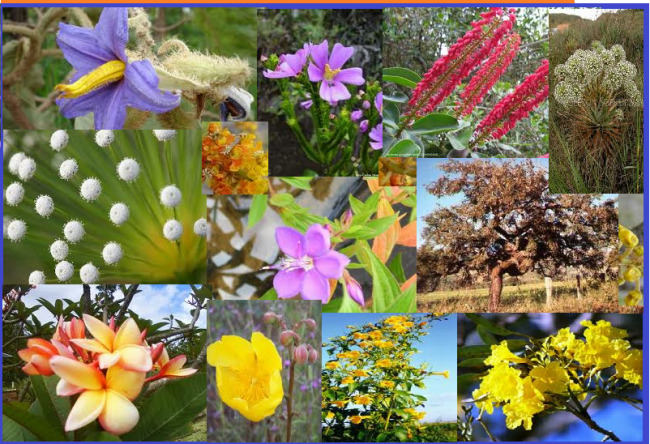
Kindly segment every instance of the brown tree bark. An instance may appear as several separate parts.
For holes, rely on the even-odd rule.
[[[490,300],[489,305],[489,312],[497,312],[500,304],[500,300],[503,286],[503,276],[504,272],[502,266],[496,266],[491,270],[490,275],[490,289],[489,296]]]

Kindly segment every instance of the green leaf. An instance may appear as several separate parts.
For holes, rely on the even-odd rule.
[[[388,102],[399,103],[406,103],[409,99],[407,95],[401,92],[397,91],[392,94],[384,94],[383,96],[383,100]]]
[[[513,351],[517,351],[522,350],[525,346],[529,344],[529,340],[513,339],[509,339],[506,341],[508,346],[509,350]]]
[[[310,177],[281,177],[280,180],[296,188],[308,191],[312,190],[310,185],[312,178]]]
[[[270,202],[273,205],[279,207],[285,207],[294,202],[294,196],[288,193],[277,193],[271,197]]]
[[[341,304],[337,312],[346,313],[361,313],[362,311],[361,307],[350,297],[345,284],[340,280],[340,284],[343,290],[343,299]]]
[[[489,345],[496,345],[497,341],[495,337],[487,330],[482,326],[478,326],[477,328],[477,332],[479,336],[482,340],[484,344]]]
[[[485,367],[484,359],[482,358],[470,358],[464,360],[459,363],[458,362],[458,367]]]
[[[258,299],[262,300],[277,300],[278,298],[276,290],[273,288],[272,288],[266,292],[265,293],[265,294]]]
[[[501,336],[505,336],[510,335],[515,333],[510,330],[495,324],[489,320],[477,314],[471,313],[467,313],[464,315],[468,318],[478,326],[481,326],[488,331],[494,334]]]
[[[70,411],[70,399],[56,395],[56,386],[60,379],[56,376],[45,377],[40,375],[32,375],[30,378],[34,392],[39,403],[42,415],[54,425],[58,425],[63,427]],[[33,413],[37,413],[31,410],[29,410]]]
[[[400,114],[398,108],[393,102],[389,102],[383,105],[383,123],[390,126],[397,128],[399,122]]]
[[[268,198],[268,195],[264,194],[259,194],[253,196],[248,218],[248,227],[251,228],[260,221],[263,217],[266,211]]]
[[[2,442],[8,442],[31,441],[36,438],[24,428],[14,421],[7,416],[3,415],[2,420]]]
[[[121,439],[117,436],[104,431],[99,431],[91,434],[85,438],[85,441],[104,441],[102,442],[111,441],[121,441]]]
[[[349,200],[350,206],[354,214],[357,214],[362,212],[363,211],[364,203],[359,200],[356,198],[351,194],[349,196]]]
[[[466,373],[468,374],[464,374],[457,377],[457,384],[458,386],[471,383],[478,381],[481,376],[481,374],[477,373]]]
[[[405,276],[402,264],[402,252],[396,254],[394,258],[392,259],[388,265],[389,271],[390,269],[393,275],[400,284],[406,281],[406,276]]]
[[[390,271],[377,257],[371,250],[367,243],[360,245],[364,255],[368,260],[369,272],[373,279],[372,292],[372,297],[373,301],[372,312],[386,312],[388,307],[392,305],[395,300],[401,293],[397,282]]]
[[[177,436],[176,431],[190,422],[206,408],[207,402],[206,392],[207,388],[206,373],[198,373],[188,378],[172,381],[161,387],[145,400],[140,408],[140,420],[134,429],[121,437],[126,441],[164,441]]]
[[[458,121],[452,116],[442,113],[431,113],[419,119],[409,128],[409,132],[415,134],[425,134],[430,135],[448,131],[452,131],[458,129]]]
[[[467,149],[472,132],[472,128],[468,127],[454,133],[447,133],[446,135],[455,151],[456,150],[461,151]]]
[[[67,441],[67,438],[62,429],[54,426],[42,416],[38,416],[29,412],[25,406],[19,403],[3,403],[2,413],[6,416],[19,425],[26,429],[40,440],[45,441]]]
[[[464,359],[480,357],[488,357],[491,353],[491,347],[488,345],[472,345],[466,346],[458,347],[457,352],[457,359]]]
[[[388,150],[385,154],[386,157],[414,157],[420,155],[421,149],[413,140],[409,139],[402,139],[388,149]]]
[[[398,296],[394,302],[387,308],[386,312],[391,313],[411,313],[417,311],[416,292],[416,285],[412,285]]]
[[[397,219],[398,215],[394,214],[386,217],[372,220],[366,223],[366,225],[353,225],[345,232],[341,234],[342,237],[348,239],[358,239],[367,240],[372,239],[378,236],[388,229]]]
[[[383,81],[390,82],[411,88],[413,88],[421,81],[421,77],[415,72],[405,68],[397,67],[390,68],[383,68]]]

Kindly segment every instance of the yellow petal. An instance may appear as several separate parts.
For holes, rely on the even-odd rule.
[[[225,335],[218,341],[209,346],[207,352],[207,359],[209,364],[216,367],[224,366],[229,367],[245,367],[249,368],[255,365],[255,354],[250,342],[245,339],[238,336]]]
[[[136,345],[128,345],[120,348],[118,352],[120,356],[119,365],[128,370],[144,372],[150,371],[153,365],[150,353],[145,347]]]
[[[79,397],[70,411],[65,426],[65,431],[74,431],[94,421],[101,414],[104,409],[106,398],[106,392],[103,390],[91,390],[89,391],[84,391]]]
[[[86,350],[96,353],[109,353],[112,351],[107,348],[100,342],[94,339],[71,339],[71,342]]]
[[[71,384],[89,390],[99,390],[103,388],[105,379],[102,373],[97,369],[91,366],[75,360],[59,356],[55,356],[50,359],[50,365],[52,369],[60,378],[64,379]]]
[[[106,391],[106,403],[104,408],[99,417],[99,421],[102,427],[107,431],[116,435],[120,435],[126,433],[135,427],[139,419],[139,413],[137,409],[130,400],[118,392],[110,389]]]
[[[140,394],[147,374],[143,372],[132,371],[124,369],[118,365],[109,368],[106,375],[106,388],[120,393],[130,400],[134,399]]]
[[[104,347],[110,351],[112,351],[115,337],[115,332],[107,325],[98,319],[90,315],[84,314],[83,316],[86,327],[95,339],[101,343]]]
[[[98,358],[99,366],[101,369],[105,369],[109,368],[114,365],[119,361],[121,356],[118,352],[113,353],[105,353],[101,354]]]
[[[131,317],[122,324],[117,333],[115,337],[114,346],[116,349],[126,345],[142,345],[141,333],[135,321]]]
[[[274,343],[261,333],[259,332],[254,332],[251,338],[251,342],[257,358],[258,373],[270,373],[282,370],[282,361],[280,356]]]

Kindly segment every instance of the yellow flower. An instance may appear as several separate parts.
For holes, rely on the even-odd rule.
[[[365,416],[355,415],[350,417],[350,422],[354,424],[358,424],[361,423],[362,420],[367,418],[370,416]]]
[[[392,341],[391,341],[378,340],[373,342],[374,345],[380,348],[387,348],[394,347],[394,345]]]
[[[364,340],[369,338],[368,334],[364,333],[357,332],[353,334],[354,339],[359,340]]]
[[[402,315],[398,316],[392,316],[386,319],[384,322],[388,324],[397,324],[401,323],[406,322],[408,318],[405,316]]]
[[[259,332],[253,332],[250,342],[241,337],[227,335],[209,346],[207,352],[208,363],[216,368],[216,378],[219,395],[225,404],[236,410],[249,420],[257,422],[273,414],[283,398],[282,378],[280,372],[282,368],[282,361],[274,343]]]
[[[373,344],[369,342],[367,342],[363,341],[365,342],[360,342],[359,345],[360,347],[366,349],[364,348],[369,348],[373,347]]]
[[[525,363],[529,360],[525,358],[520,358],[510,351],[507,344],[507,341],[503,340],[499,345],[491,345],[492,354],[484,361],[486,365],[494,366],[498,363],[503,362]]]
[[[489,398],[488,393],[484,389],[482,382],[480,387],[472,392],[472,397],[476,406],[480,410],[485,410],[488,414],[492,414],[494,410],[493,403]]]
[[[583,321],[582,325],[587,327],[584,333],[586,341],[576,348],[574,355],[575,359],[582,364],[588,366],[593,366],[597,369],[603,369],[611,366],[615,364],[619,356],[623,356],[624,352],[631,347],[629,342],[623,338],[627,337],[627,330],[612,327],[610,322],[601,320],[594,324],[590,321]]]
[[[369,396],[363,395],[359,396],[355,396],[354,398],[354,402],[355,404],[364,405],[369,405],[372,403],[372,399]]]
[[[560,350],[564,350],[570,353],[574,351],[576,341],[575,336],[570,330],[569,328],[564,328],[559,330],[557,334],[553,336],[550,336],[550,342],[551,346],[555,348]]]
[[[520,391],[521,377],[521,372],[511,367],[506,362],[499,362],[489,371],[487,375],[483,377],[480,388],[482,393],[487,393],[491,399],[498,401],[508,401],[516,397]]]
[[[355,382],[354,378],[350,376],[346,376],[348,377],[344,377],[341,382],[342,385],[349,384],[351,384]]]
[[[379,330],[374,330],[368,333],[369,337],[374,340],[378,340],[378,339],[382,338],[383,335],[381,331]]]
[[[380,387],[388,388],[392,388],[396,385],[395,384],[393,381],[389,381],[383,380],[381,381],[380,382]]]
[[[333,419],[335,416],[336,415],[332,412],[328,412],[326,415],[326,419],[329,420]]]
[[[349,400],[341,400],[339,401],[335,401],[331,402],[331,404],[336,406],[340,408],[343,408],[348,404]]]
[[[517,397],[513,399],[503,407],[503,412],[506,416],[506,426],[510,429],[514,429],[522,424],[526,430],[531,430],[532,426],[532,419],[534,415],[544,410],[543,396],[541,392],[534,387],[531,376],[522,379]]]
[[[325,366],[326,369],[332,370],[336,369],[340,367],[340,363],[337,361],[329,361],[331,362],[327,362]]]
[[[537,366],[532,369],[529,374],[533,379],[533,383],[536,389],[543,393],[551,393],[560,394],[566,392],[569,381],[569,376],[566,370],[562,367],[558,361],[553,361],[545,367]]]
[[[368,372],[364,370],[358,369],[351,371],[351,375],[357,377],[365,377],[369,376]]]
[[[631,349],[626,351],[619,361],[615,365],[616,371],[616,375],[628,381],[633,384],[637,385],[641,388],[643,388],[643,354],[641,350],[637,349]]]
[[[337,354],[337,358],[342,359],[348,359],[352,360],[356,359],[360,356],[360,352],[356,350],[353,351],[345,352]]]
[[[378,367],[382,367],[386,368],[387,367],[391,367],[393,363],[390,359],[382,359],[378,361],[377,361],[375,365]]]

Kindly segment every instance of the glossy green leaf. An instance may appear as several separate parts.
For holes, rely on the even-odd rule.
[[[3,403],[2,411],[4,416],[6,416],[19,425],[26,429],[40,440],[45,441],[67,441],[67,438],[63,431],[63,427],[56,427],[46,420],[43,416],[39,416],[29,412],[25,405],[18,403]]]
[[[311,190],[311,185],[310,185],[312,178],[310,177],[281,177],[280,180],[296,188],[309,191]]]
[[[399,295],[396,299],[386,310],[386,312],[393,313],[412,313],[417,311],[416,292],[416,286],[412,285]]]
[[[462,361],[458,363],[458,367],[475,367],[479,368],[481,367],[485,367],[484,358],[471,358],[463,360]]]
[[[121,441],[121,439],[117,436],[104,431],[100,431],[91,434],[85,438],[85,441],[100,442]]]
[[[457,379],[457,384],[458,386],[475,382],[479,380],[481,376],[481,374],[477,373],[466,373],[468,374],[459,375]]]
[[[372,312],[386,312],[388,308],[393,304],[395,300],[401,293],[397,282],[388,268],[380,261],[367,244],[362,244],[361,248],[368,261],[369,272],[372,277],[372,297],[373,301]]]
[[[397,91],[391,94],[384,94],[383,96],[383,100],[387,102],[400,103],[406,103],[409,99],[409,97],[405,94],[401,92]]]
[[[472,132],[472,128],[468,127],[454,133],[447,133],[446,135],[453,148],[460,151],[467,149]]]
[[[458,130],[458,121],[452,116],[442,113],[431,113],[415,121],[408,131],[415,134],[426,134],[430,135],[448,131]]]
[[[491,347],[488,345],[472,345],[466,346],[458,347],[457,352],[457,359],[464,359],[480,357],[488,357],[491,353]]]
[[[413,140],[409,139],[402,139],[388,149],[388,150],[385,154],[386,157],[414,157],[420,155],[421,149]]]
[[[54,425],[58,425],[63,427],[70,411],[70,402],[69,398],[58,396],[56,393],[56,387],[59,381],[59,377],[55,375],[47,377],[39,375],[31,375],[30,379],[32,386],[40,407],[40,412],[49,421]],[[31,408],[29,409],[33,413],[37,413]]]
[[[268,195],[265,194],[253,195],[252,201],[249,212],[248,219],[248,228],[252,227],[260,221],[263,217],[266,211],[267,207]]]
[[[413,88],[421,81],[421,77],[413,71],[405,68],[397,67],[393,67],[389,68],[383,68],[383,82],[390,82],[411,88]]]
[[[389,102],[383,105],[383,121],[384,125],[391,126],[396,128],[399,124],[400,115],[399,111],[397,107],[394,103]]]
[[[497,344],[497,341],[495,337],[486,329],[482,326],[478,326],[477,328],[477,332],[479,336],[482,340],[484,344],[489,345],[493,345]]]

